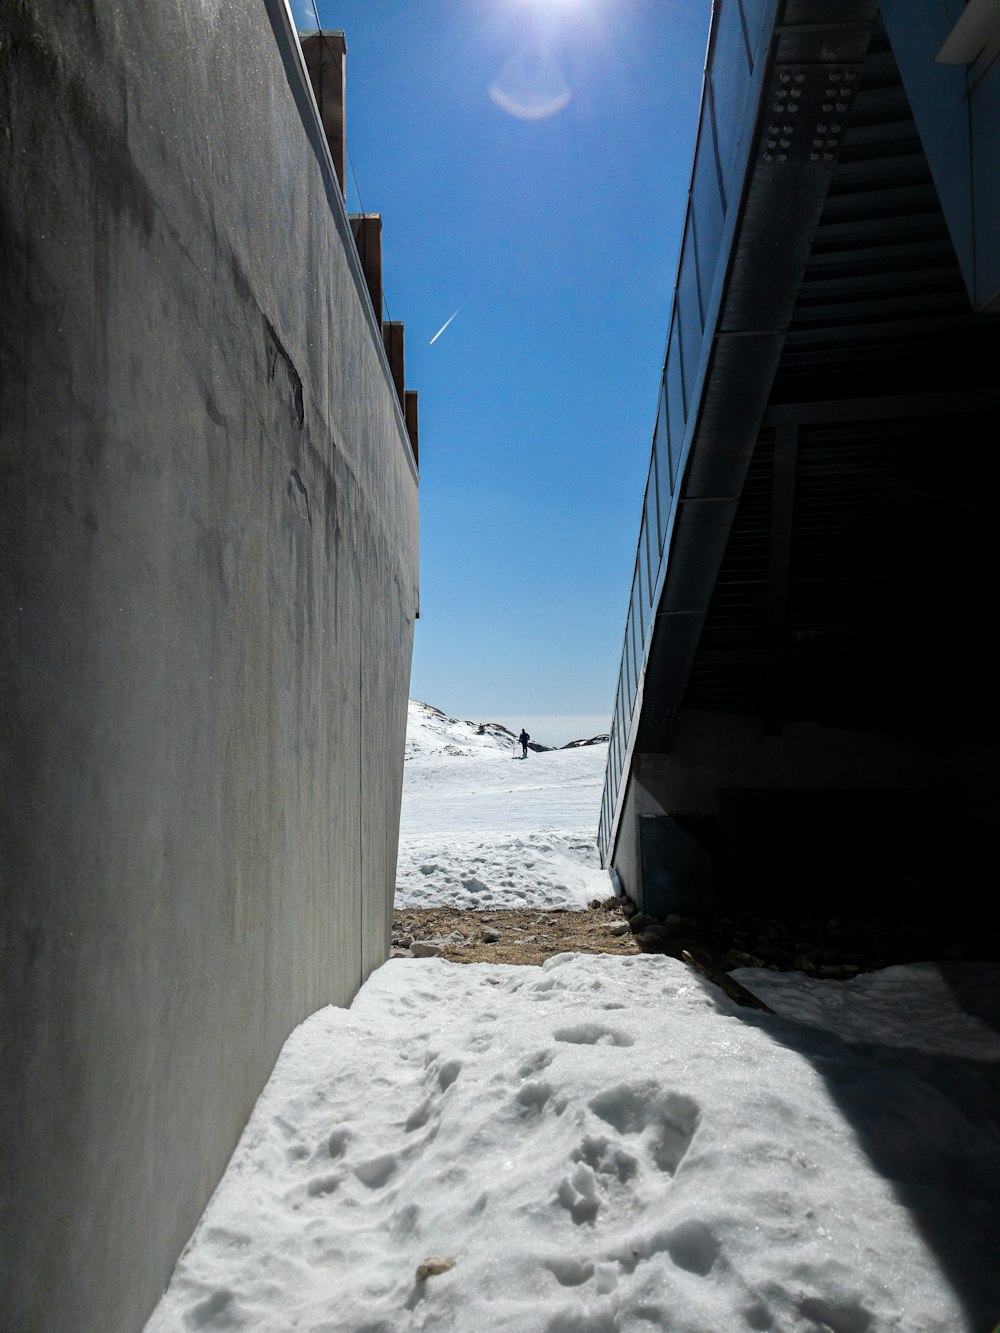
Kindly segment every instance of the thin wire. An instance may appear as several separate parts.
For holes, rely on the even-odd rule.
[[[345,135],[345,146],[349,165],[359,203],[359,207],[362,214],[366,212],[363,202],[359,183],[348,143]],[[387,319],[391,323],[392,318],[385,290],[383,274],[382,300]],[[316,22],[317,33],[321,33],[322,29],[316,0],[311,0],[311,5]],[[320,78],[322,82],[322,58],[319,67]]]
[[[349,146],[345,143],[347,153],[348,161],[356,192],[361,213],[365,215],[366,211],[363,202],[360,187]],[[391,322],[392,318],[386,293],[384,283],[384,271],[383,274],[382,300],[385,311],[386,320]]]
[[[363,213],[367,212],[364,207],[357,175],[351,154],[349,145],[347,145],[345,139],[345,144],[349,163],[353,180],[358,198],[360,210]]]

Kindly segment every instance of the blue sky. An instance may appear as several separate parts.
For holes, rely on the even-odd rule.
[[[616,681],[694,137],[710,11],[709,0],[316,0],[323,28],[343,28],[347,43],[347,106],[348,208],[382,213],[386,316],[406,323],[406,384],[419,392],[421,464],[421,617],[416,626],[411,695],[461,717],[527,725],[534,738],[551,744],[607,729]],[[299,23],[308,11],[310,0],[294,0]],[[431,339],[457,309],[453,323],[431,344]]]

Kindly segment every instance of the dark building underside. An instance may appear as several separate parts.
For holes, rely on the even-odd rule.
[[[978,891],[1000,871],[992,833],[999,737],[993,653],[995,499],[1000,478],[1000,318],[974,312],[886,29],[876,19],[855,59],[858,77],[837,160],[821,198],[759,174],[748,186],[740,242],[706,381],[701,431],[713,445],[692,450],[673,534],[673,548],[650,636],[626,795],[620,798],[612,860],[628,893],[650,911],[705,913],[723,905],[772,910],[807,907],[804,895],[834,908],[923,911],[946,901],[991,916]],[[768,303],[778,350],[755,361],[745,349],[766,331]],[[807,237],[804,264],[788,279],[781,266],[796,237]],[[754,395],[760,404],[752,436],[740,445],[738,431]],[[791,67],[777,52],[769,77]],[[754,307],[752,326],[739,312]]]

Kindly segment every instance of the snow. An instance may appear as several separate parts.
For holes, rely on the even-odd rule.
[[[525,760],[506,727],[450,718],[428,705],[411,700],[409,708],[395,903],[397,907],[552,908],[583,909],[594,897],[606,897],[612,890],[607,872],[601,869],[595,841],[607,751],[607,744],[529,754]]]
[[[479,1333],[650,1333],[990,1333],[1000,1315],[1000,971],[995,964],[921,962],[836,982],[749,968],[733,975],[776,1012],[739,1008],[719,989],[672,957],[560,954],[539,967],[452,963],[438,958],[390,960],[371,976],[349,1009],[324,1008],[292,1032],[221,1182],[145,1333],[232,1329],[321,1333]],[[498,828],[530,849],[555,892],[569,892],[554,870],[555,833],[581,837],[603,748],[509,760],[498,735],[470,736],[446,720],[429,738],[413,727],[407,770],[408,840],[438,836],[436,857],[457,879],[437,891],[523,905],[525,884],[502,885]],[[471,867],[477,833],[492,849],[486,871]],[[455,885],[482,875],[484,890]],[[591,772],[562,766],[583,757]]]

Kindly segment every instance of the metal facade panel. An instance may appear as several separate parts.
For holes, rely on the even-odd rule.
[[[957,0],[883,0],[881,10],[938,192],[966,286],[976,309],[993,309],[1000,293],[1000,228],[997,224],[1000,196],[1000,65],[995,58],[984,68],[977,64],[944,64],[935,59],[963,11]]]
[[[810,156],[827,97],[841,98],[863,57],[875,11],[874,0],[838,0],[836,20],[826,20],[822,4],[786,3],[776,24],[780,9],[729,3],[716,10],[689,206],[664,373],[664,387],[671,467],[672,511],[665,526],[665,547],[657,579],[658,590],[679,568],[671,549],[674,520],[680,542],[690,523],[677,508],[685,472],[691,470],[697,491],[718,486],[717,496],[736,496],[760,419],[809,247],[836,160],[836,146]],[[801,126],[802,153],[790,154],[769,150],[773,108],[761,102],[766,91],[774,104],[777,89],[787,89],[777,133],[784,134],[784,122]],[[642,673],[650,645],[648,632],[633,659],[629,630],[621,669],[626,678],[634,668],[634,699],[642,699]],[[740,397],[757,412],[739,418],[724,402],[733,383],[748,387]],[[702,440],[703,422],[715,428],[720,453],[699,476],[700,459],[713,451]],[[636,739],[634,706],[623,728],[626,738],[623,763],[627,764]],[[695,579],[706,599],[714,572],[710,556]],[[727,385],[719,380],[714,370],[720,355],[737,369]],[[701,242],[719,229],[719,207],[723,212],[719,249],[714,254]],[[720,353],[719,339],[732,335],[733,345]],[[772,69],[766,57],[772,46],[779,64]],[[610,831],[602,828],[602,849]]]
[[[659,612],[636,687],[641,718],[622,717],[616,764],[627,767],[642,749],[667,750],[679,704],[779,717],[783,707],[807,717],[829,705],[829,661],[873,654],[885,639],[873,610],[894,585],[893,542],[914,562],[922,549],[891,515],[900,498],[921,514],[935,493],[933,485],[914,485],[884,423],[916,394],[936,388],[939,430],[917,448],[943,464],[949,450],[980,482],[980,498],[996,490],[987,455],[965,428],[979,388],[978,366],[1000,352],[1000,322],[986,324],[970,310],[939,198],[887,37],[873,20],[873,6],[798,0],[783,7],[766,70],[757,62],[762,113],[750,154],[752,168],[734,231],[734,199],[720,227],[730,259],[717,260],[705,342],[712,355],[694,382],[698,401],[681,400],[681,358],[668,356],[664,418],[686,436],[658,582]],[[773,431],[760,428],[769,402],[769,416],[803,405],[804,417],[839,419],[841,442],[862,441],[865,452],[844,499],[818,459],[816,436],[803,436],[793,491],[785,484],[787,551],[780,561],[775,554]],[[837,527],[838,506],[861,515],[870,501],[888,515],[885,541],[866,549],[882,570],[858,596],[861,558],[851,544],[851,522]],[[844,46],[826,46],[841,61],[841,76],[864,56],[863,77],[810,84],[819,36],[793,26],[831,21],[835,13]],[[699,526],[687,501],[741,499],[727,541],[712,524]],[[720,226],[711,191],[696,178],[691,192],[695,224],[711,237]],[[953,509],[936,526],[946,546],[971,549]],[[601,848],[607,857],[619,809],[613,796],[602,815]],[[946,557],[938,591],[952,597],[960,564]],[[847,425],[841,406],[863,398],[856,421]],[[814,120],[809,142],[784,128]],[[719,121],[720,98],[710,105],[718,135],[733,133]],[[828,98],[836,130],[821,136]],[[624,787],[620,770],[608,784],[620,798]],[[698,153],[706,161],[704,117]],[[894,661],[903,636],[892,630]]]

